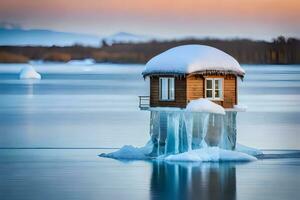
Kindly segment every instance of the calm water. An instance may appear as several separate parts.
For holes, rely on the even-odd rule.
[[[300,152],[295,150],[300,148],[300,65],[291,66],[251,65],[243,66],[247,72],[245,80],[239,84],[239,102],[248,106],[248,112],[238,114],[238,142],[247,145],[263,149],[273,149],[265,151],[269,158],[246,164],[237,163],[201,164],[181,163],[177,164],[137,161],[131,162],[119,161],[96,157],[99,153],[114,151],[106,148],[117,148],[127,144],[138,146],[144,145],[149,137],[149,113],[138,109],[138,95],[148,95],[148,82],[141,77],[142,65],[114,65],[110,64],[92,65],[44,64],[35,63],[35,67],[42,75],[43,79],[39,81],[18,81],[18,72],[23,64],[0,65],[0,148],[0,199],[114,199],[118,198],[129,199],[272,199],[300,199]],[[100,148],[98,149],[75,149],[77,148]]]

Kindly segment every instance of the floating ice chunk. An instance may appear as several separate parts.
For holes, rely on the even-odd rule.
[[[254,156],[262,155],[264,153],[261,150],[250,147],[240,144],[237,143],[236,146],[235,150],[239,152],[241,152]]]
[[[190,101],[190,104],[189,102],[186,108],[186,111],[193,112],[200,112],[213,113],[218,114],[225,115],[225,111],[223,107],[207,99],[201,98],[199,99]]]
[[[206,147],[204,148],[198,149],[178,154],[170,155],[162,155],[156,158],[158,160],[165,161],[188,162],[213,162],[232,161],[239,162],[254,161],[258,159],[253,156],[246,153],[241,152],[222,149],[218,147]],[[123,146],[122,148],[114,152],[110,153],[104,153],[99,155],[100,157],[104,157],[117,159],[138,160],[145,160],[150,159],[149,155],[153,147],[153,145],[150,141],[146,146],[139,148],[128,145]]]
[[[122,159],[139,160],[144,160],[149,159],[149,156],[146,155],[150,154],[153,147],[152,142],[148,142],[144,147],[140,147],[140,148],[132,146],[133,145],[126,145],[114,152],[110,153],[103,153],[98,156],[103,157],[105,157],[118,159]]]
[[[169,155],[165,157],[158,158],[167,161],[188,162],[210,162],[231,161],[254,161],[258,159],[253,156],[249,155],[245,153],[235,151],[227,150],[222,149],[218,147],[206,147],[208,148],[203,148],[182,153],[173,155]]]
[[[69,64],[76,65],[90,65],[95,64],[95,60],[93,59],[85,59],[83,60],[71,60],[67,63]]]
[[[20,71],[19,78],[22,79],[41,79],[41,75],[35,71],[35,69],[31,66],[26,66]]]
[[[120,149],[114,152],[105,154],[100,154],[101,157],[106,157],[120,159],[131,159],[142,160],[147,158],[145,154],[139,149],[141,148],[134,147],[130,145],[125,145]]]

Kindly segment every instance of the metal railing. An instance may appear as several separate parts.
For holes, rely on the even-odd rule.
[[[150,105],[150,96],[139,96],[139,107],[141,110],[145,110],[149,109]]]

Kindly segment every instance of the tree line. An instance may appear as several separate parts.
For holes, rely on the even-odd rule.
[[[154,56],[170,48],[181,45],[190,44],[199,44],[212,46],[224,51],[231,55],[241,63],[244,64],[300,64],[300,40],[295,38],[286,38],[281,36],[271,41],[258,41],[246,39],[233,39],[229,40],[213,39],[190,39],[163,41],[153,41],[145,43],[116,43],[108,46],[105,41],[102,41],[101,47],[90,47],[79,45],[68,46],[64,47],[54,46],[49,47],[37,46],[0,46],[0,63],[28,62],[30,60],[39,60],[65,62],[74,59],[79,59],[92,58],[98,62],[127,63],[145,63]]]

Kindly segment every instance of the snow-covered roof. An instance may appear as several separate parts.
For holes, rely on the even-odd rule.
[[[244,77],[245,72],[234,58],[228,54],[216,48],[204,45],[184,45],[182,46],[174,47],[154,57],[148,61],[142,74],[145,76],[153,74],[173,74],[206,73],[208,74],[213,73],[220,73],[233,74]]]

